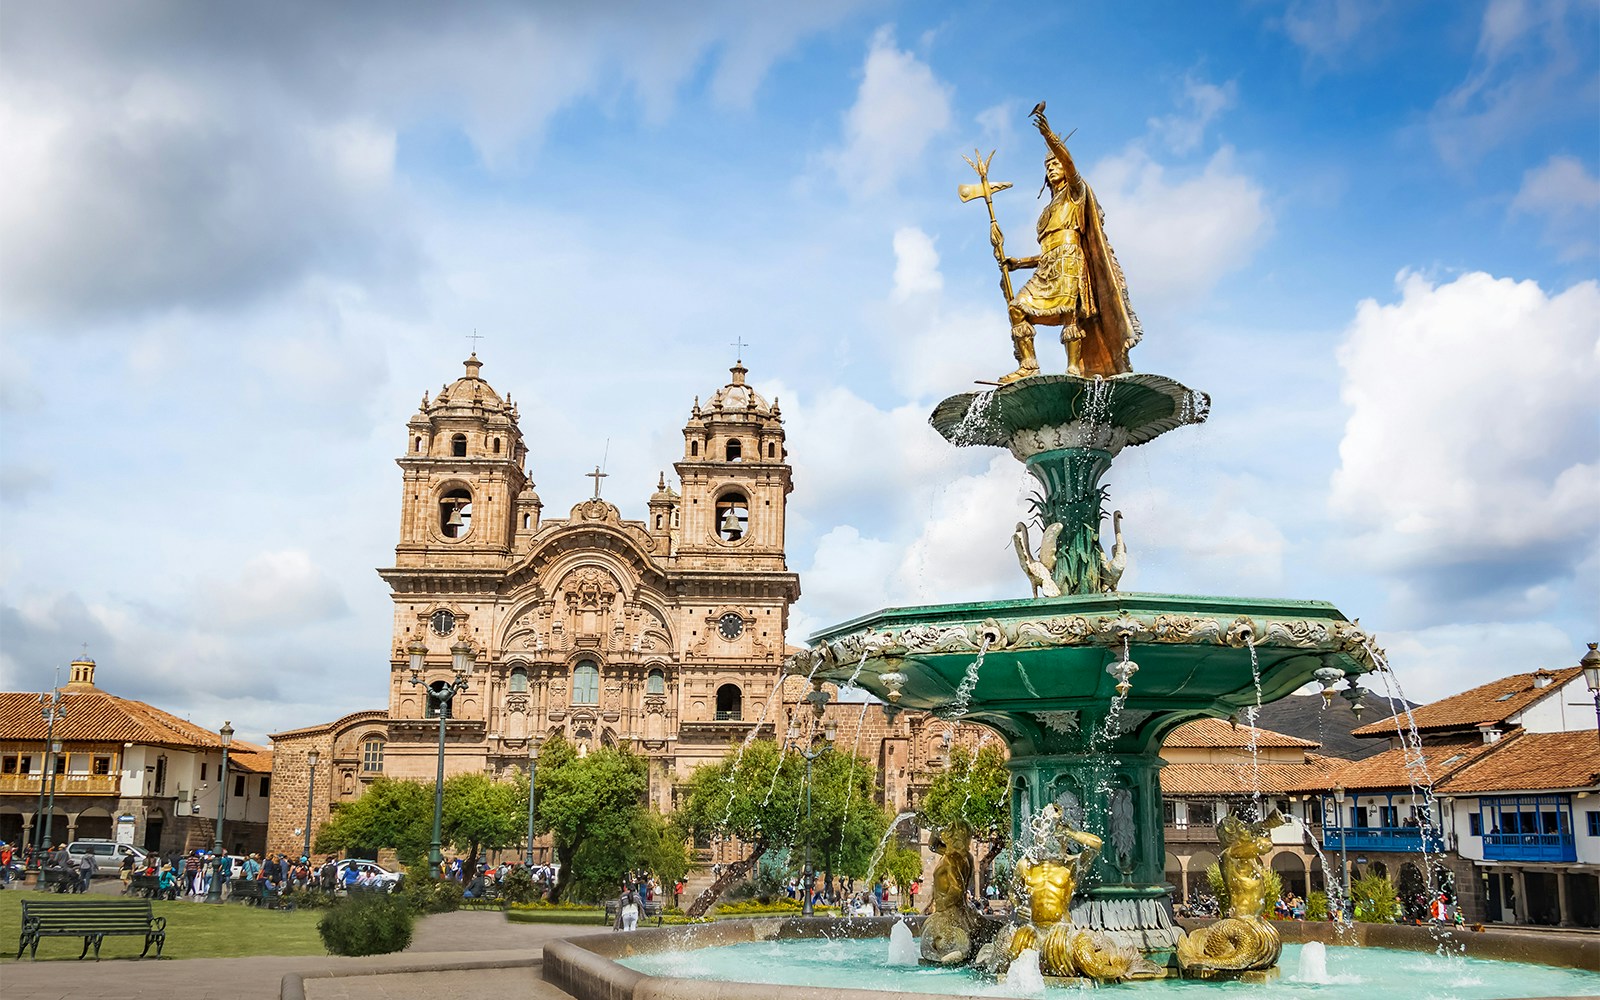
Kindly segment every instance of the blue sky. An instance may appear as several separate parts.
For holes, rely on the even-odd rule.
[[[752,383],[783,403],[795,476],[788,555],[804,586],[789,639],[882,605],[1024,594],[1007,539],[1031,486],[1009,456],[947,447],[925,424],[934,402],[1011,366],[982,207],[956,200],[973,148],[998,149],[992,175],[1017,185],[996,200],[1010,249],[1029,250],[1044,149],[1025,116],[1042,99],[1099,197],[1147,334],[1132,363],[1213,394],[1212,420],[1123,454],[1107,478],[1133,552],[1124,589],[1328,599],[1380,635],[1410,696],[1431,699],[1511,671],[1571,664],[1600,632],[1600,273],[1600,14],[1595,3],[1093,3],[1038,6],[835,2],[800,5],[518,4],[11,4],[0,15],[0,350],[0,638],[0,684],[38,690],[87,642],[108,688],[253,737],[384,703],[390,603],[373,569],[393,559],[404,425],[424,393],[457,376],[474,329],[490,383],[519,400],[533,478],[554,517],[589,492],[582,474],[605,457],[608,496],[633,518],[679,451],[690,403],[723,383],[739,336]],[[1047,330],[1040,345],[1047,371],[1063,362]]]

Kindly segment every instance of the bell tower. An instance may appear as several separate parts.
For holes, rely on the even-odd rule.
[[[523,467],[527,452],[517,422],[517,408],[510,398],[502,399],[479,374],[482,366],[475,353],[464,362],[465,375],[444,387],[431,401],[425,393],[419,410],[408,423],[405,455],[397,460],[404,474],[400,535],[396,550],[396,568],[503,568],[503,560],[510,556],[518,526],[518,498],[529,485]]]
[[[761,570],[784,572],[786,501],[793,489],[792,470],[787,461],[780,410],[776,401],[770,404],[746,382],[747,369],[740,362],[731,368],[732,381],[716,392],[703,408],[697,398],[685,431],[684,457],[674,465],[682,485],[680,534],[677,551],[681,560],[696,562],[696,568],[744,571]]]

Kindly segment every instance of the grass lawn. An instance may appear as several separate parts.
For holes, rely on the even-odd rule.
[[[327,954],[315,927],[323,911],[273,911],[237,904],[212,905],[177,901],[153,901],[153,913],[167,919],[164,957],[172,959]],[[0,892],[0,961],[14,961],[21,928],[21,904],[24,899],[69,898],[25,890],[12,889]],[[82,937],[46,938],[40,942],[37,960],[76,960],[83,946]],[[143,937],[106,937],[101,950],[101,958],[137,958],[144,945]],[[89,899],[114,898],[95,895]]]

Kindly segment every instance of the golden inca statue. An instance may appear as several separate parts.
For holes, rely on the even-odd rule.
[[[1216,828],[1222,851],[1219,866],[1231,900],[1228,913],[1222,920],[1179,938],[1177,957],[1185,974],[1207,977],[1219,972],[1233,973],[1274,968],[1281,952],[1280,936],[1263,915],[1268,904],[1266,895],[1271,873],[1265,858],[1272,848],[1270,830],[1288,821],[1275,809],[1264,819],[1249,823],[1232,813],[1223,819]]]
[[[921,932],[920,956],[924,963],[951,966],[965,964],[972,956],[981,919],[969,902],[968,893],[974,871],[970,853],[970,832],[966,826],[956,823],[936,832],[929,845],[941,858],[934,871],[929,915]]]
[[[1131,306],[1123,273],[1104,231],[1102,210],[1093,192],[1078,171],[1064,141],[1050,127],[1042,101],[1033,110],[1030,117],[1046,142],[1045,181],[1051,196],[1035,227],[1040,248],[1037,255],[1018,258],[1005,255],[1002,234],[994,216],[991,195],[1011,185],[990,183],[987,174],[990,159],[967,160],[979,174],[979,185],[963,185],[960,191],[963,202],[982,196],[990,208],[990,239],[1001,273],[1001,287],[1006,300],[1017,369],[998,380],[1003,384],[1040,374],[1035,347],[1035,325],[1059,326],[1067,355],[1067,374],[1083,377],[1108,376],[1132,371],[1127,355],[1143,334]],[[1010,274],[1018,269],[1034,271],[1022,288],[1013,293]]]
[[[1099,853],[1103,842],[1098,836],[1072,827],[1061,815],[1059,807],[1051,803],[1039,815],[1034,828],[1044,832],[1042,842],[1016,865],[1015,914],[1018,920],[997,938],[990,965],[994,971],[1002,971],[1028,948],[1039,951],[1041,973],[1055,977],[1088,977],[1102,982],[1127,979],[1139,955],[1131,949],[1120,946],[1104,933],[1072,926],[1069,907],[1078,884]]]

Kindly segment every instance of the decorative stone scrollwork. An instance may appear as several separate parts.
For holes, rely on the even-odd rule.
[[[1153,625],[1156,641],[1161,642],[1191,644],[1201,644],[1209,642],[1221,644],[1222,626],[1215,618],[1198,618],[1185,615],[1163,614],[1157,616]]]
[[[1056,711],[1031,713],[1034,719],[1047,729],[1073,739],[1080,735],[1080,722],[1079,711]]]

